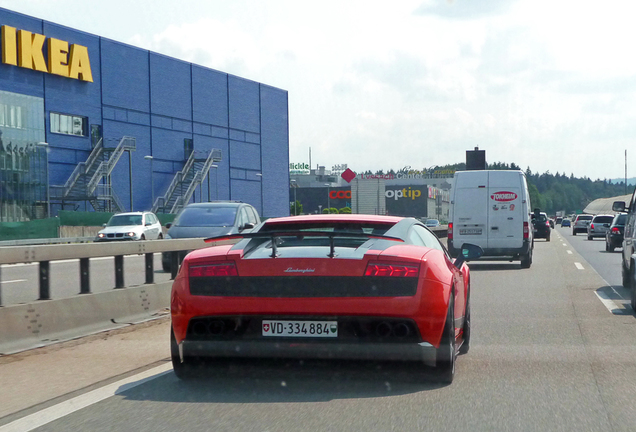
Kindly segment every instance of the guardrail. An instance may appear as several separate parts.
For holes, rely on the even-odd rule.
[[[80,294],[90,294],[90,258],[105,257],[115,257],[115,289],[124,288],[124,255],[145,255],[145,284],[154,284],[154,253],[163,252],[171,252],[172,268],[171,278],[175,279],[179,265],[179,252],[226,244],[234,244],[236,240],[218,242],[211,244],[205,243],[203,238],[195,239],[178,239],[101,243],[59,244],[51,245],[33,245],[0,247],[0,265],[38,262],[39,266],[39,300],[50,300],[50,262],[59,260],[78,259],[80,270]],[[0,306],[2,306],[2,294],[0,285]]]

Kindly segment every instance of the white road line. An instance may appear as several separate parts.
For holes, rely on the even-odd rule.
[[[577,269],[582,270],[584,270],[584,268],[582,264],[578,262],[575,262],[574,265],[575,265]]]
[[[172,363],[168,363],[154,368],[76,397],[63,402],[17,420],[0,427],[0,432],[27,432],[49,423],[84,408],[157,378],[168,373],[172,368]]]
[[[5,284],[12,283],[25,282],[28,280],[24,279],[19,279],[17,280],[1,281],[0,282],[0,283]]]
[[[597,296],[599,299],[608,310],[611,314],[615,310],[619,309],[615,302],[608,298],[606,294],[604,292],[594,291]]]

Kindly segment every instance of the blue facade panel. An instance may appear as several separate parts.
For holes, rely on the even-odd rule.
[[[232,168],[240,168],[259,171],[260,173],[261,167],[261,147],[258,145],[239,142],[234,141],[230,141],[230,164]]]
[[[255,82],[232,76],[228,78],[229,90],[229,128],[256,133],[260,133],[259,90],[259,84]]]
[[[288,122],[288,95],[285,91],[262,85],[261,90],[261,152],[262,156],[263,188],[266,198],[263,203],[263,214],[270,216],[289,215],[289,207],[287,199],[283,200],[277,193],[289,190],[289,158],[288,145],[289,141]]]
[[[149,52],[140,49],[101,38],[101,56],[104,66],[102,76],[103,103],[110,106],[123,107],[133,110],[148,113],[150,108]]]
[[[194,65],[192,67],[192,78],[193,120],[199,122],[218,126],[227,127],[229,122],[228,107],[228,74],[219,72]]]
[[[191,65],[187,63],[158,54],[150,53],[150,78],[151,110],[152,114],[155,114],[192,121],[192,106],[191,95],[192,91],[191,82]]]

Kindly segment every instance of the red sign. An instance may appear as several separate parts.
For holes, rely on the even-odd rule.
[[[516,193],[512,192],[504,191],[494,193],[490,198],[498,202],[505,202],[514,201],[518,197]]]
[[[330,191],[329,195],[330,199],[351,199],[351,191],[340,190],[338,191]]]
[[[342,178],[349,183],[356,177],[356,173],[351,170],[352,169],[347,168],[341,175]]]

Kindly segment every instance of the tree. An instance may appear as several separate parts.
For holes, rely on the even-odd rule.
[[[340,209],[339,210],[339,214],[351,214],[352,212],[350,207],[344,207]]]
[[[303,213],[303,205],[298,200],[296,201],[291,203],[290,206],[290,215],[299,215]]]

